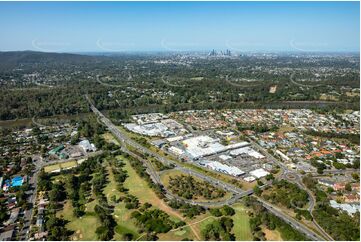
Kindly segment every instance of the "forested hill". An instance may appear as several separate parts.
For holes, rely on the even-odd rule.
[[[30,64],[80,64],[102,60],[107,57],[99,56],[93,56],[77,54],[63,53],[35,52],[37,51],[11,51],[7,52],[0,52],[0,70],[7,70],[17,68],[23,65]]]

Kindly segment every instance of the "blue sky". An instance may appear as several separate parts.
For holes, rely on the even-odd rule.
[[[229,49],[235,51],[359,51],[360,34],[359,17],[359,2],[108,2],[104,3],[92,2],[0,2],[0,27],[1,31],[0,46],[0,51],[17,50],[34,50],[64,52],[97,51],[165,51],[169,50],[178,51],[190,50]]]

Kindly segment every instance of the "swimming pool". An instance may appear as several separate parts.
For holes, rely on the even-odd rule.
[[[18,177],[14,177],[11,182],[11,186],[14,187],[18,186],[22,186],[23,182],[23,178],[20,176],[16,176]]]

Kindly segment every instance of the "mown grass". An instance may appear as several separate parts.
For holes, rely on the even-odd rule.
[[[86,204],[87,211],[85,215],[80,218],[73,216],[73,208],[70,201],[67,201],[64,206],[63,210],[57,213],[57,216],[61,216],[69,222],[66,224],[66,228],[75,232],[71,237],[72,240],[93,241],[98,240],[96,235],[95,230],[99,225],[100,227],[100,222],[94,213],[94,208],[96,201],[94,200],[93,202]]]
[[[130,217],[130,215],[133,210],[129,210],[125,208],[125,204],[121,202],[115,203],[111,201],[111,197],[115,196],[117,200],[118,198],[124,194],[120,192],[116,189],[117,184],[114,178],[114,175],[110,166],[107,167],[108,175],[108,182],[106,186],[103,191],[108,200],[108,203],[114,206],[114,210],[113,215],[117,225],[115,228],[115,232],[114,239],[117,240],[123,240],[123,235],[127,233],[133,234],[133,238],[137,238],[139,235],[137,228],[133,221]]]
[[[194,239],[194,237],[193,233],[189,227],[185,227],[176,231],[171,231],[165,234],[158,234],[159,240],[166,241],[180,241],[187,238],[190,239]]]
[[[117,158],[123,161],[125,165],[123,169],[127,171],[128,177],[124,183],[124,187],[128,189],[128,193],[137,197],[141,204],[148,203],[152,204],[154,208],[161,209],[171,216],[172,221],[176,221],[184,220],[180,213],[169,207],[163,200],[159,199],[152,189],[149,186],[146,181],[139,176],[130,164],[129,161],[122,156],[118,156]],[[114,206],[114,211],[113,216],[117,223],[115,230],[114,240],[123,240],[123,236],[125,233],[129,233],[133,234],[133,240],[141,236],[138,232],[138,229],[134,222],[135,222],[130,216],[134,210],[130,210],[125,207],[125,203],[121,202],[115,203],[111,201],[111,197],[115,196],[117,199],[125,194],[117,190],[117,186],[112,169],[108,165],[107,169],[108,173],[108,182],[103,192],[108,199],[108,202]],[[193,238],[192,232],[190,232],[190,229],[184,229],[189,232],[182,235],[176,234],[176,231],[157,235],[161,238],[166,238],[163,240],[171,240],[171,238],[176,238],[180,240],[184,238]]]
[[[72,160],[67,162],[61,163],[59,163],[47,166],[44,167],[44,171],[48,173],[51,172],[58,170],[65,169],[73,167],[75,167],[79,164],[74,160]]]
[[[125,164],[124,168],[128,173],[129,177],[124,181],[124,186],[129,189],[129,193],[137,197],[142,204],[147,202],[151,204],[155,207],[160,209],[164,211],[170,215],[179,219],[183,219],[180,213],[170,207],[161,199],[156,195],[154,191],[150,188],[145,180],[140,177],[132,167],[127,159],[126,160],[123,156],[117,157],[123,160]]]
[[[250,219],[247,213],[247,210],[244,205],[237,203],[232,206],[235,210],[236,214],[232,216],[234,223],[233,231],[236,237],[236,240],[241,241],[246,241],[253,240],[253,238],[252,233],[250,228],[249,219]]]

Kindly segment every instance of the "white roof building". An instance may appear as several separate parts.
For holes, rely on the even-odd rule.
[[[291,159],[283,153],[281,151],[277,150],[276,151],[276,152],[282,159],[286,161],[290,161]]]
[[[156,136],[167,137],[175,134],[173,133],[175,132],[169,131],[167,126],[166,126],[162,123],[153,123],[141,125],[137,125],[133,123],[129,123],[131,124],[125,124],[124,126],[128,129],[136,133],[149,136]]]
[[[181,155],[184,154],[184,151],[181,149],[174,146],[171,146],[169,149],[169,151],[177,155]]]
[[[251,182],[255,181],[255,178],[253,176],[249,176],[242,179],[247,182]]]
[[[191,157],[192,159],[196,159],[214,154],[215,154],[226,151],[232,149],[234,149],[245,146],[249,144],[248,142],[242,142],[229,145],[225,146],[221,144],[220,144],[218,139],[214,139],[208,136],[196,136],[198,137],[193,137],[182,141],[183,145],[184,145],[187,152]]]
[[[244,172],[238,168],[233,166],[229,166],[216,161],[213,161],[208,163],[205,165],[213,170],[221,172],[234,176],[239,176],[244,174],[246,172]]]
[[[72,137],[78,134],[78,131],[75,130],[71,132],[71,137]]]
[[[225,155],[221,155],[218,157],[224,161],[232,158],[231,156]]]
[[[267,176],[269,173],[270,175],[270,173],[261,168],[259,169],[257,169],[250,172],[250,176],[251,175],[257,178],[261,178]]]
[[[341,210],[345,211],[351,216],[358,211],[360,211],[360,205],[358,204],[354,204],[338,203],[334,200],[330,200],[330,206],[337,209],[341,209]]]
[[[230,136],[234,134],[234,132],[230,131],[229,132],[225,131],[216,131],[217,134],[225,136]]]
[[[182,136],[174,136],[176,137],[172,137],[165,139],[169,142],[180,141],[181,140],[185,137]]]
[[[245,154],[252,157],[259,159],[265,158],[264,157],[264,156],[250,147],[241,147],[243,148],[236,149],[231,151],[230,154],[230,155],[235,156],[242,155],[240,154]]]
[[[90,143],[89,140],[83,140],[79,142],[79,146],[86,152],[91,151],[96,151],[96,149],[95,145]]]

